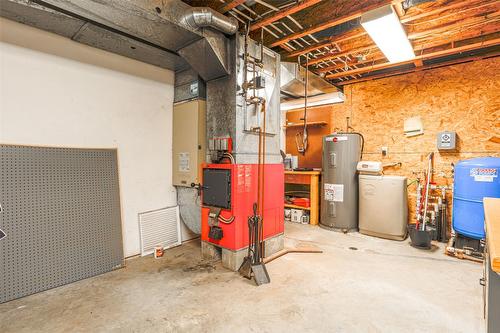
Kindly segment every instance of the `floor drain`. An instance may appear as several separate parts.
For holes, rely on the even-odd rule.
[[[354,247],[349,247],[350,250],[358,250],[358,248]]]

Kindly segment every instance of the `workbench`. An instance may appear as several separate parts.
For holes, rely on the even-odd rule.
[[[500,248],[500,198],[484,198],[485,225],[486,231],[486,259],[484,262],[484,274],[485,304],[486,325],[488,333],[500,332]]]
[[[285,184],[293,184],[306,185],[309,187],[309,191],[310,207],[303,207],[285,203],[285,207],[289,208],[298,209],[308,210],[310,215],[310,225],[318,225],[319,221],[320,205],[320,196],[319,187],[321,171],[285,171]]]

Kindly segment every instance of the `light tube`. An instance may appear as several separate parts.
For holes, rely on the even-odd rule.
[[[412,46],[400,21],[392,6],[389,5],[364,13],[361,18],[361,24],[378,47],[389,61],[389,62],[394,63],[407,61],[415,58],[415,55]]]

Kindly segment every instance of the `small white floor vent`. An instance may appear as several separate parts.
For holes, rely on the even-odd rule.
[[[170,248],[181,244],[181,237],[180,224],[179,207],[176,206],[147,212],[139,213],[139,221],[141,240],[141,256],[145,256],[153,253],[155,246],[162,246],[165,248]]]

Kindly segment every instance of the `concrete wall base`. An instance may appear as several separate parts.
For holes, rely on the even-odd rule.
[[[223,267],[233,271],[237,271],[241,265],[244,259],[247,254],[248,248],[241,249],[236,251],[229,250],[208,242],[202,240],[201,245],[201,251],[203,259],[222,260]],[[265,257],[269,256],[283,249],[284,247],[284,234],[280,234],[270,238],[269,238],[264,241],[265,245]]]

